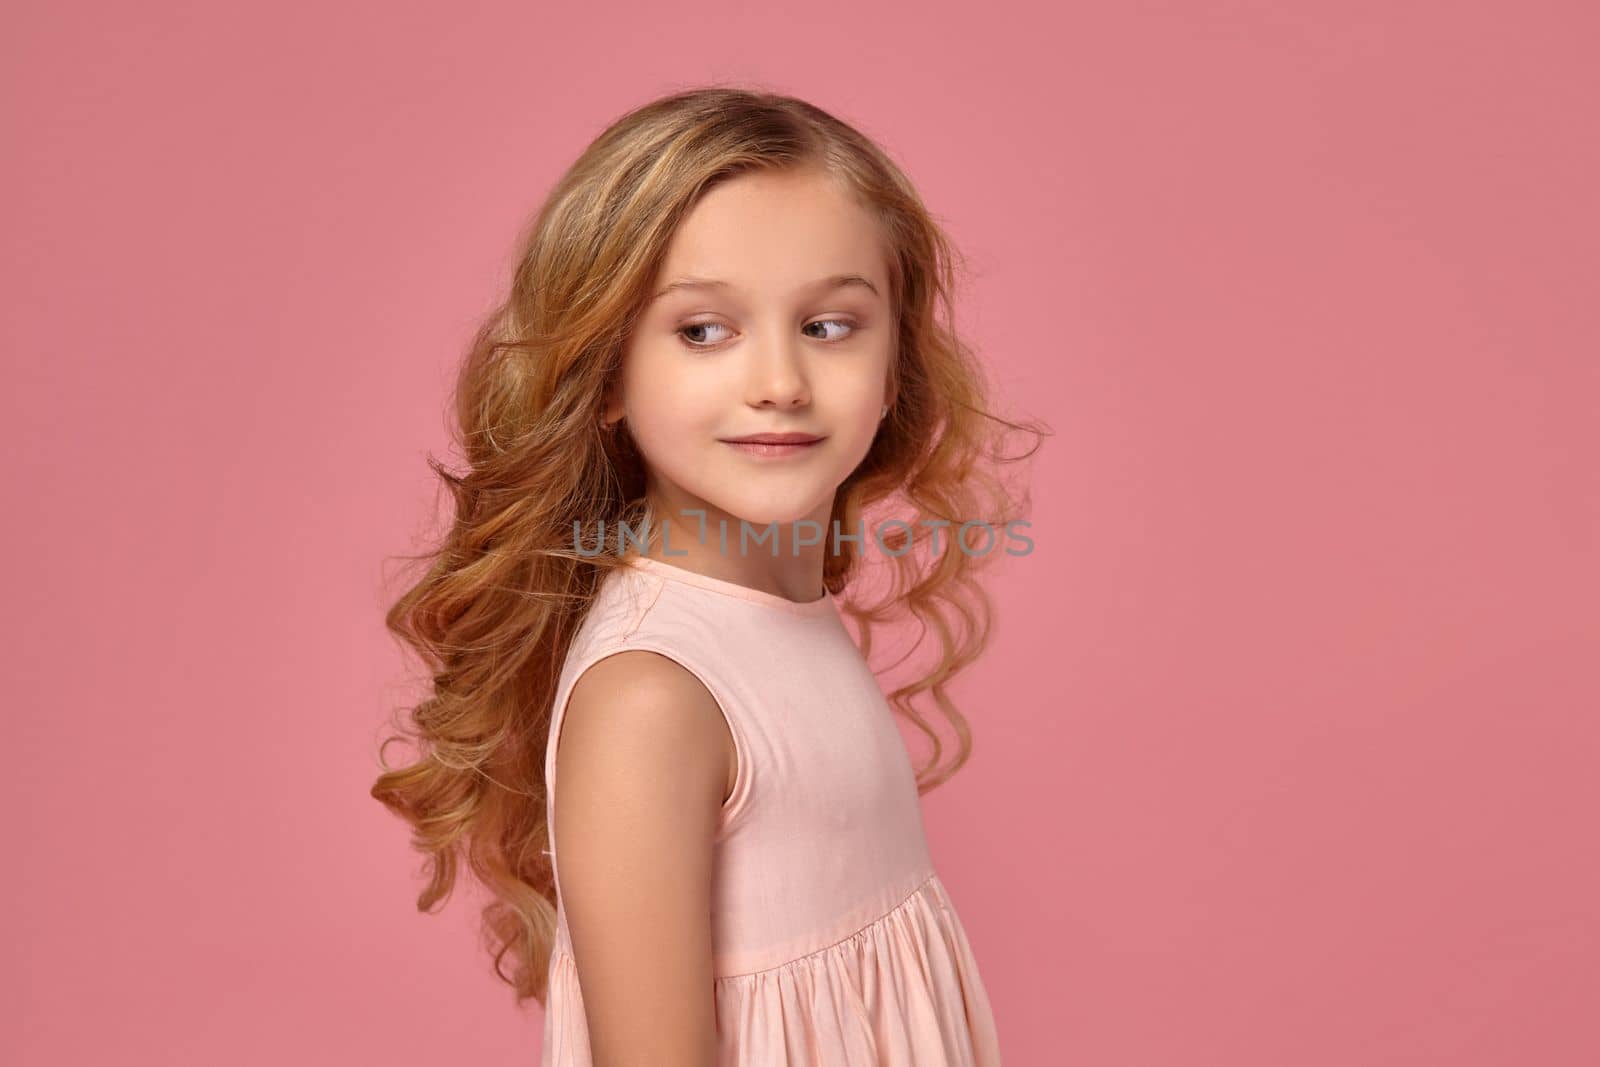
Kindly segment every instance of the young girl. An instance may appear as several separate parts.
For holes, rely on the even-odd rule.
[[[455,494],[456,519],[424,576],[390,609],[388,624],[427,659],[433,688],[401,735],[416,739],[418,761],[380,775],[372,794],[411,823],[432,875],[418,908],[446,898],[463,859],[494,896],[483,922],[500,977],[546,1006],[542,1064],[993,1065],[1001,1061],[991,1005],[957,913],[928,856],[918,796],[948,779],[970,756],[971,734],[944,687],[985,645],[989,611],[975,571],[1021,541],[1012,525],[1027,503],[990,470],[1001,428],[1030,429],[986,413],[982,375],[949,321],[953,250],[893,161],[861,133],[804,101],[769,93],[716,87],[676,94],[634,110],[602,133],[557,184],[529,233],[509,297],[484,324],[464,364],[455,395],[465,473],[433,467]],[[868,663],[873,624],[908,615],[933,633],[933,662],[886,698]],[[953,766],[937,771],[943,744],[912,698],[929,693],[960,740]],[[902,713],[931,741],[932,758],[914,772],[892,714]],[[869,563],[891,579],[874,601],[860,581]]]

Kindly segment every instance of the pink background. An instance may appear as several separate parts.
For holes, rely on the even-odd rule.
[[[413,550],[434,497],[423,455],[444,449],[444,392],[467,331],[503,287],[515,234],[571,157],[625,107],[693,83],[749,80],[810,98],[882,139],[972,260],[963,323],[1019,408],[1058,430],[1035,464],[1034,556],[1010,562],[995,581],[1001,620],[991,651],[959,689],[977,734],[975,761],[924,803],[931,846],[979,956],[1009,1063],[1137,1067],[1600,1063],[1600,861],[1597,857],[1597,271],[1594,7],[1576,3],[1126,3],[896,7],[736,5],[12,4],[3,50],[7,523],[5,801],[17,820],[4,882],[3,1061],[10,1065],[535,1063],[541,1013],[517,1013],[476,942],[477,895],[460,893],[440,918],[415,913],[416,865],[403,826],[368,798],[378,726],[404,694],[404,661],[382,628],[384,558]]]

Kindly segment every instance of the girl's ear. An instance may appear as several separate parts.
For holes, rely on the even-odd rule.
[[[625,410],[621,401],[620,391],[613,386],[607,388],[603,396],[601,421],[608,425],[613,425],[623,417]]]

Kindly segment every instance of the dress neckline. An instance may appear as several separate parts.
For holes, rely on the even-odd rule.
[[[629,565],[658,577],[744,600],[751,603],[804,616],[818,616],[834,613],[835,607],[833,594],[825,589],[821,597],[810,601],[801,602],[726,580],[713,577],[650,557],[634,555],[626,560]]]

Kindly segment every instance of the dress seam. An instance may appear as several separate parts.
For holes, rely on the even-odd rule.
[[[832,943],[776,965],[751,971],[713,977],[715,982],[755,976],[786,968],[821,955],[857,938],[903,908],[921,893],[937,876],[936,870],[922,880],[899,902],[885,912],[856,930]],[[552,956],[562,958],[575,964],[575,957],[558,942],[552,948]]]
[[[859,937],[905,907],[925,889],[936,878],[937,872],[929,872],[903,899],[880,915],[866,923],[853,932],[823,947],[810,951],[792,959],[773,966],[740,973],[716,976],[716,981],[746,978],[786,968],[824,954]]]

